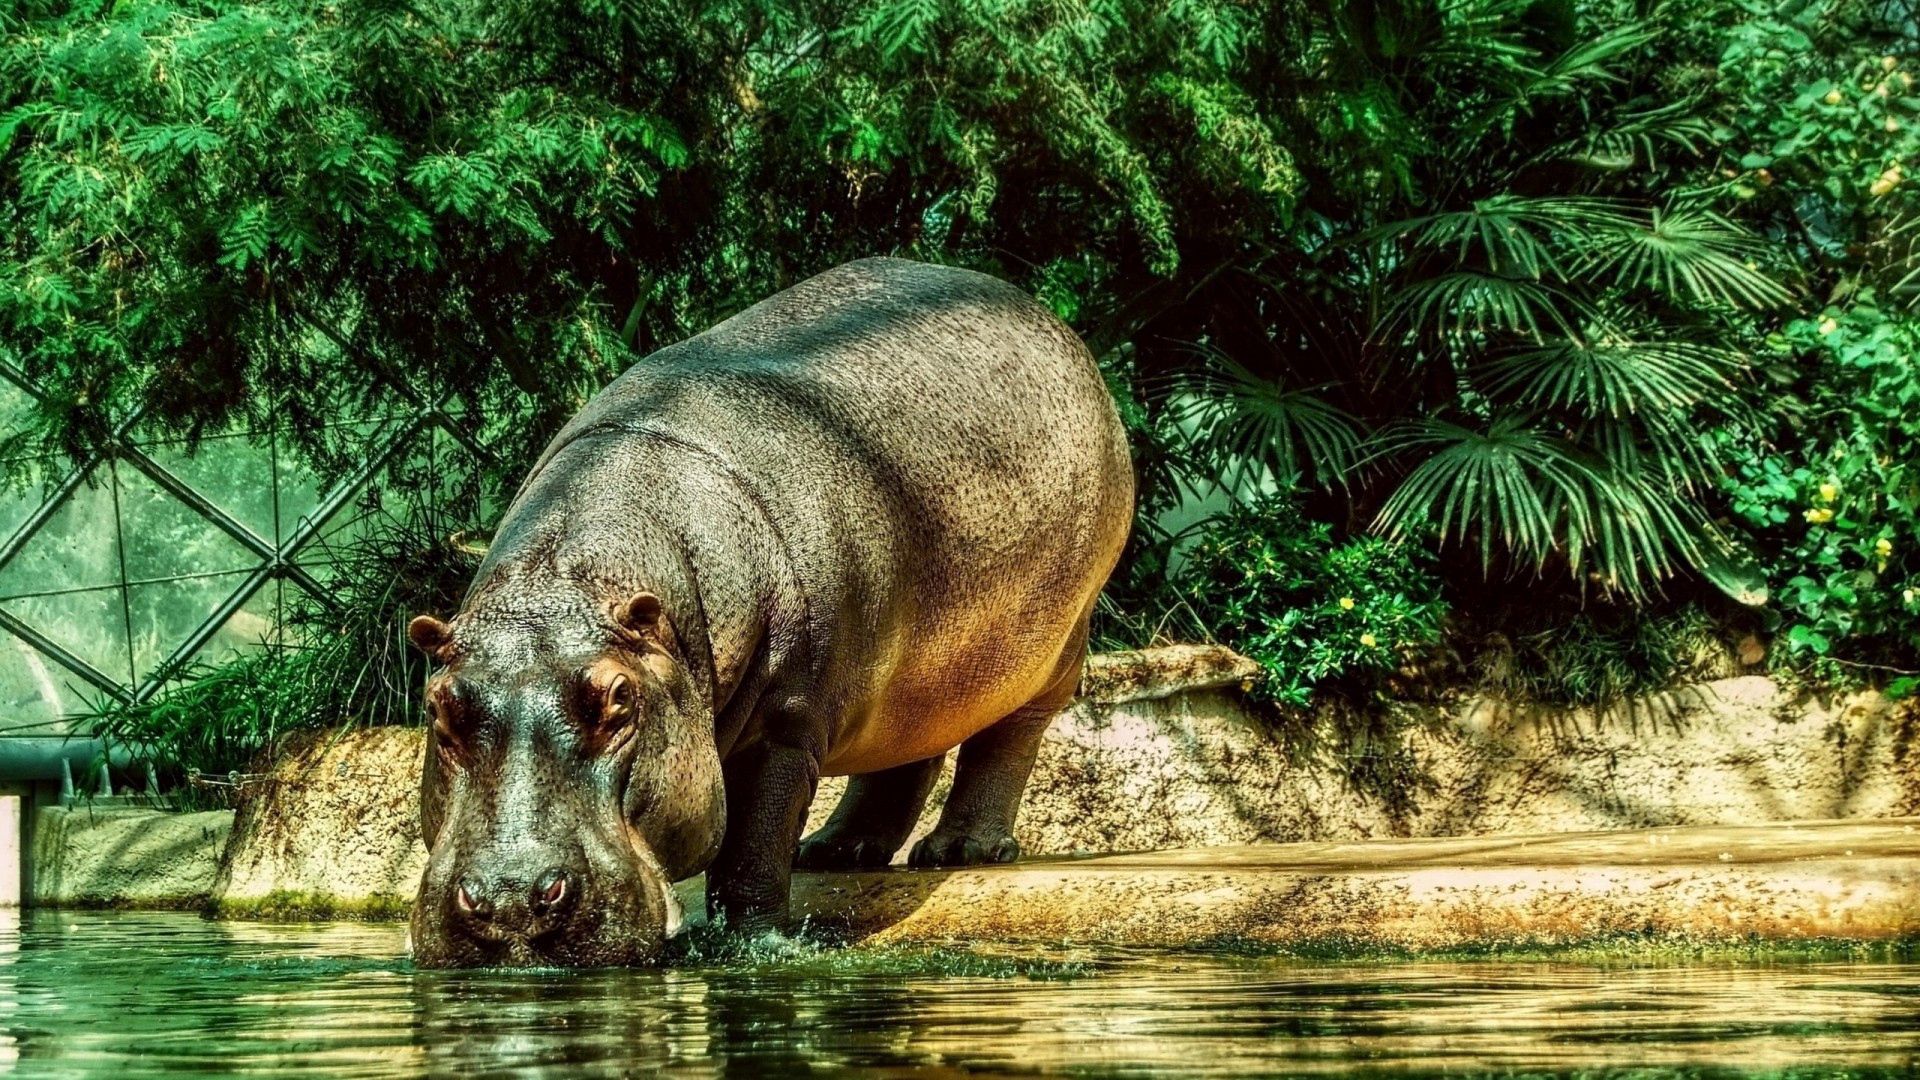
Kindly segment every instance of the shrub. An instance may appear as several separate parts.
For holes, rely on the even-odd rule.
[[[1371,536],[1336,540],[1329,525],[1304,518],[1292,500],[1276,496],[1237,506],[1209,522],[1172,574],[1171,589],[1202,628],[1258,662],[1266,674],[1253,691],[1259,697],[1296,708],[1309,705],[1318,691],[1334,689],[1363,696],[1378,695],[1407,659],[1438,643],[1445,608],[1425,557],[1415,548]]]
[[[1920,196],[1905,171],[1920,155],[1920,108],[1913,57],[1920,46],[1909,10],[1842,0],[1814,0],[1759,10],[1727,31],[1716,75],[1728,112],[1718,137],[1731,166],[1720,181],[1745,201],[1744,215],[1771,234],[1807,277],[1809,302],[1770,333],[1754,335],[1756,359],[1767,375],[1769,424],[1753,439],[1722,434],[1730,517],[1759,557],[1771,588],[1781,666],[1830,683],[1900,675],[1892,690],[1910,690],[1920,654],[1920,384],[1919,270]]]
[[[1912,664],[1920,649],[1920,478],[1920,373],[1913,359],[1920,351],[1920,321],[1882,308],[1868,293],[1847,304],[1792,322],[1769,342],[1783,360],[1795,360],[1807,369],[1808,383],[1793,399],[1796,431],[1770,446],[1732,448],[1735,467],[1728,486],[1733,511],[1766,556],[1788,661],[1835,680],[1856,680],[1861,672]]]

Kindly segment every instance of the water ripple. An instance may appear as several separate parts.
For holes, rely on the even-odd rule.
[[[1668,1077],[1920,1075],[1920,964],[1831,963],[1604,966],[1561,963],[1335,963],[1086,950],[858,950],[803,946],[753,954],[694,953],[674,968],[593,972],[416,972],[405,959],[400,926],[214,923],[178,914],[38,912],[0,925],[0,1070],[45,1077],[259,1075],[759,1076],[798,1073],[888,1076],[911,1070],[1076,1075],[1530,1075]]]

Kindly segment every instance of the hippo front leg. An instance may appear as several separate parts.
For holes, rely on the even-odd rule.
[[[731,756],[724,766],[727,812],[726,830],[719,853],[707,873],[707,899],[710,918],[724,917],[728,929],[750,933],[768,929],[784,929],[787,922],[791,872],[801,830],[817,786],[819,774],[818,755],[795,746],[766,741]]]

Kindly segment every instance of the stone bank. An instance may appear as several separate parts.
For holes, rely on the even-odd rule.
[[[1920,762],[1909,752],[1915,713],[1873,694],[1813,698],[1753,676],[1687,686],[1604,711],[1523,707],[1476,696],[1415,711],[1410,746],[1422,785],[1394,804],[1348,786],[1340,763],[1292,748],[1241,695],[1254,665],[1223,648],[1183,646],[1093,657],[1078,700],[1054,723],[1042,747],[1017,830],[1028,861],[1013,868],[801,877],[795,901],[819,918],[881,939],[981,935],[1085,937],[1099,927],[1135,927],[1114,940],[1150,942],[1152,925],[1182,937],[1256,937],[1285,921],[1291,934],[1360,934],[1382,942],[1455,942],[1477,933],[1639,926],[1704,932],[1881,936],[1914,932],[1895,912],[1920,909],[1920,895],[1897,861],[1920,855],[1908,817],[1920,816]],[[415,805],[423,736],[418,730],[346,728],[289,739],[261,782],[248,788],[218,855],[188,860],[215,912],[241,917],[397,916],[407,908],[424,861]],[[1871,829],[1876,863],[1852,877],[1844,872],[1852,827]],[[101,902],[103,894],[36,888],[42,903]],[[811,821],[823,821],[845,783],[823,780]],[[68,882],[93,855],[47,852]],[[1800,822],[1781,831],[1734,835],[1713,830]],[[946,785],[944,777],[916,834],[930,829]],[[1716,902],[1742,918],[1711,915],[1712,896],[1748,898]],[[175,901],[193,889],[176,881],[165,890]],[[1626,858],[1665,851],[1664,864]],[[1761,857],[1776,841],[1793,854]]]

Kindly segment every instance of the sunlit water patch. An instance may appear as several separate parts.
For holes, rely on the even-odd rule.
[[[1001,1074],[1214,1075],[1902,1076],[1920,1074],[1920,965],[1879,963],[1661,964],[1331,962],[1095,950],[861,950],[806,945],[694,956],[666,969],[632,971],[447,973],[412,970],[399,925],[213,923],[188,914],[42,912],[0,923],[0,1069],[19,1075],[114,1077],[244,1074],[377,1075],[891,1075],[919,1067]]]

